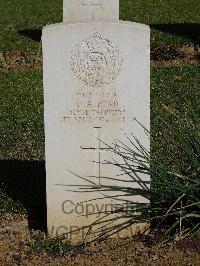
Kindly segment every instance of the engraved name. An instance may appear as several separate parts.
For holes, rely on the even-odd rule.
[[[75,93],[72,98],[73,103],[71,108],[63,115],[62,120],[64,122],[124,122],[126,117],[126,112],[125,108],[120,106],[116,93],[110,92],[106,93],[102,92],[82,92],[80,93]]]

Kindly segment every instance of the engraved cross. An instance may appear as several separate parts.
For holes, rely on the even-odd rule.
[[[102,6],[102,1],[100,0],[82,0],[81,4],[82,6],[82,7],[91,9],[92,20],[94,20],[94,13],[96,8],[101,8]]]
[[[95,145],[94,147],[88,146],[90,147],[85,147],[81,146],[81,149],[85,151],[91,151],[96,153],[96,157],[95,161],[96,167],[95,171],[96,173],[95,178],[96,176],[99,180],[99,185],[101,185],[101,177],[102,177],[101,173],[103,161],[102,160],[102,152],[114,150],[112,148],[106,147],[102,147],[101,134],[101,127],[94,127],[95,133]]]

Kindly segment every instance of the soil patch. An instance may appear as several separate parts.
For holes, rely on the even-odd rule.
[[[4,54],[2,53],[0,53],[0,72],[16,71],[20,70],[29,69],[42,69],[42,58],[40,49],[37,53],[35,51],[29,50],[31,51],[23,52],[19,51],[15,52],[8,52]]]
[[[200,246],[200,238],[196,238],[195,240],[186,240],[178,242],[176,246],[171,243],[163,245],[157,243],[150,238],[146,237],[139,241],[135,241],[129,238],[125,239],[109,239],[100,243],[95,243],[77,252],[63,257],[50,254],[46,252],[40,253],[37,252],[31,247],[38,237],[44,237],[43,233],[36,231],[28,231],[27,220],[25,216],[15,215],[13,216],[7,215],[0,218],[0,265],[4,265],[8,266],[12,265],[47,265],[51,266],[60,265],[86,265],[90,266],[99,265],[106,265],[110,266],[119,265],[171,265],[199,265],[200,258],[200,254],[199,250]]]
[[[161,46],[156,46],[151,48],[151,62],[153,65],[160,66],[175,66],[187,64],[198,64],[200,61],[200,53],[197,47],[190,46],[186,46],[165,45]]]

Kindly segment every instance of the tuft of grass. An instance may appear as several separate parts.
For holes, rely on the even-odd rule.
[[[20,214],[25,212],[25,208],[24,207],[20,202],[16,201],[15,201],[10,197],[8,196],[4,190],[0,188],[0,215],[7,214]]]
[[[170,138],[174,138],[176,141],[176,145],[174,145],[174,154],[178,154],[178,159],[172,163],[170,158],[165,159],[165,163],[161,162],[156,157],[151,161],[152,189],[153,194],[152,201],[152,214],[156,223],[157,228],[164,230],[163,239],[170,238],[176,239],[178,237],[191,237],[200,233],[200,123],[196,116],[192,119],[184,118],[186,119],[180,118],[179,113],[172,109],[167,109],[168,114],[166,114],[171,120],[170,126],[171,134]]]
[[[58,238],[46,239],[38,240],[32,245],[32,249],[40,253],[47,253],[52,254],[58,256],[63,256],[68,255],[76,248],[70,243],[72,242],[68,241],[63,237],[56,237]]]
[[[91,224],[91,228],[97,227],[97,231],[92,230],[91,234],[98,233],[91,237],[91,241],[104,239],[125,229],[138,223],[148,223],[154,227],[145,228],[144,233],[151,229],[162,241],[171,240],[176,240],[181,238],[190,237],[200,234],[200,125],[199,121],[180,118],[178,114],[175,110],[167,110],[171,121],[170,127],[174,129],[172,133],[177,142],[177,146],[173,147],[179,152],[182,159],[182,165],[172,164],[166,161],[162,161],[153,153],[150,154],[133,135],[127,136],[129,143],[125,145],[119,141],[115,141],[112,149],[114,154],[119,158],[107,163],[120,169],[122,178],[125,175],[130,180],[126,186],[122,185],[123,179],[119,179],[115,176],[115,185],[97,185],[93,184],[86,187],[88,192],[88,188],[102,193],[109,192],[115,193],[112,198],[118,200],[120,199],[127,202],[126,206],[116,209],[111,213],[105,213],[103,217]],[[133,202],[126,199],[136,195],[151,200],[149,204],[142,204]],[[143,181],[139,178],[141,174],[151,175],[151,188],[148,187],[148,182]]]

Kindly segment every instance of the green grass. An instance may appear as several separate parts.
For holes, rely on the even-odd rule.
[[[42,75],[41,71],[36,71],[27,71],[4,73],[0,73],[0,130],[1,134],[0,143],[0,159],[38,160],[44,158],[44,144],[43,121],[43,104],[42,81]]]
[[[172,133],[168,141],[172,141],[172,135],[176,140],[176,145],[172,148],[179,151],[179,158],[182,154],[182,160],[178,166],[178,161],[170,163],[165,160],[160,160],[158,155],[156,157],[154,152],[149,153],[131,134],[126,135],[129,143],[124,144],[120,141],[117,141],[111,146],[113,154],[117,155],[118,159],[110,161],[110,164],[120,169],[121,175],[125,174],[129,178],[129,187],[122,183],[122,179],[115,178],[115,186],[105,185],[101,186],[93,184],[85,187],[85,191],[97,191],[102,193],[107,192],[115,193],[115,198],[122,197],[127,198],[127,196],[141,196],[148,200],[151,200],[151,204],[146,204],[136,203],[132,201],[128,202],[126,206],[121,206],[112,213],[105,212],[103,219],[97,219],[92,225],[92,233],[90,241],[102,240],[128,227],[137,223],[149,223],[151,221],[150,225],[143,232],[143,234],[148,231],[152,233],[160,241],[172,240],[175,241],[179,238],[191,238],[200,233],[200,141],[200,130],[199,123],[184,116],[177,115],[175,110],[168,111],[166,115],[169,119],[165,126],[165,130]],[[151,176],[151,185],[150,189],[145,182],[141,183],[136,177],[137,175],[146,174]],[[94,235],[96,230],[103,232],[96,236]],[[131,184],[137,184],[137,188],[132,188]],[[167,151],[168,146],[164,145]],[[98,229],[95,230],[96,225]]]
[[[40,29],[47,24],[54,23],[62,21],[62,0],[33,0],[35,1],[27,0],[1,0],[0,6],[1,16],[0,20],[1,28],[0,35],[0,51],[37,49],[38,43],[30,38],[24,36],[18,32],[19,30]]]
[[[52,254],[58,256],[62,256],[69,255],[73,251],[78,248],[74,246],[68,241],[67,242],[65,238],[59,237],[61,238],[46,239],[36,240],[32,247],[33,250],[39,253],[47,253]]]
[[[121,1],[120,12],[120,16],[122,20],[126,20],[133,21],[146,24],[148,25],[153,24],[175,24],[190,23],[188,24],[196,23],[200,23],[200,14],[198,10],[200,9],[200,0],[125,0]],[[163,43],[168,44],[176,44],[189,43],[192,41],[186,36],[167,33],[157,30],[152,29],[151,32],[152,39],[152,43],[159,44]],[[187,35],[187,29],[182,31]],[[192,33],[192,29],[190,29],[190,34]]]
[[[198,23],[200,20],[200,15],[198,11],[198,7],[200,7],[200,2],[197,0],[140,0],[125,0],[121,1],[120,10],[121,19],[128,20],[133,20],[138,22],[150,24],[165,23],[183,23],[185,22],[190,23],[194,23],[194,22]]]
[[[41,29],[44,25],[62,21],[62,4],[63,0],[0,0],[0,10],[1,14],[0,21],[1,28],[0,33],[0,52],[13,51],[18,50],[27,51],[28,49],[37,50],[38,42],[33,40],[27,36],[23,36],[19,31],[20,30]],[[120,7],[120,19],[148,24],[177,23],[200,23],[200,0],[125,0],[121,0]],[[152,30],[152,40],[156,43],[190,43],[191,41],[189,38],[168,33],[164,33],[157,30]]]
[[[186,119],[196,121],[199,123],[200,115],[200,104],[199,106],[200,92],[199,88],[200,80],[200,66],[193,66],[190,65],[182,67],[176,67],[154,68],[152,72],[151,87],[151,124],[152,146],[152,151],[155,155],[163,160],[165,159],[171,162],[180,164],[182,168],[182,157],[179,158],[179,153],[176,148],[178,144],[177,140],[172,138],[170,127],[167,125],[171,124],[171,117],[167,115],[167,113],[163,105],[179,114],[179,121]]]

